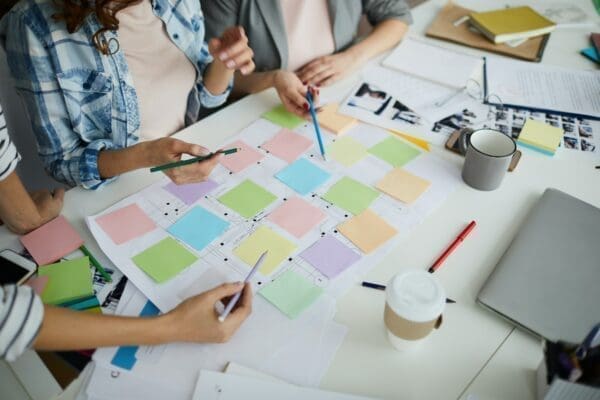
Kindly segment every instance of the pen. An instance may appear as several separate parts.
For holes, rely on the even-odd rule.
[[[325,161],[327,161],[324,147],[323,143],[320,129],[316,113],[314,106],[312,94],[309,89],[306,95],[307,100],[309,104],[310,113],[312,118],[319,147],[322,156]]]
[[[224,310],[218,318],[219,322],[224,322],[226,318],[230,313],[235,305],[238,301],[241,295],[242,291],[239,291],[231,298]],[[262,264],[268,253],[268,250],[261,254],[256,263],[243,282],[248,283],[253,276],[258,270]]]
[[[364,287],[385,291],[386,287],[387,286],[379,284],[365,281],[364,281],[360,284]],[[456,301],[449,298],[446,298],[446,303],[452,304],[457,302]]]
[[[149,172],[156,172],[174,168],[196,163],[201,162],[210,158],[216,154],[222,154],[227,155],[235,153],[241,149],[235,148],[230,148],[232,149],[223,150],[213,153],[192,158],[186,160],[182,160],[174,162],[168,163],[151,168]]]
[[[440,256],[429,269],[428,272],[432,273],[439,269],[443,263],[449,256],[464,240],[473,229],[476,225],[476,221],[471,221],[468,225],[456,238],[451,244]]]
[[[90,262],[96,269],[100,274],[106,282],[112,282],[112,278],[111,277],[92,254],[85,246],[86,245],[81,245],[80,250],[89,258]]]

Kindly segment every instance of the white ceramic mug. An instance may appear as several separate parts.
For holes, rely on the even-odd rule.
[[[418,347],[426,338],[433,329],[439,328],[442,322],[442,315],[446,302],[445,291],[435,276],[423,270],[409,269],[393,277],[388,284],[386,290],[386,303],[384,313],[384,320],[387,330],[389,341],[398,350],[409,350]]]

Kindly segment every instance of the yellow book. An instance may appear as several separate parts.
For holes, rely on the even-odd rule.
[[[489,39],[496,43],[502,43],[513,40],[522,39],[543,35],[549,33],[555,29],[556,24],[538,13],[528,6],[524,6],[485,12],[474,12],[470,14],[470,21],[472,25],[480,31]]]

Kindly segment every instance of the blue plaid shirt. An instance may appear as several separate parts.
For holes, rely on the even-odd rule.
[[[40,155],[49,173],[56,179],[71,185],[80,185],[94,190],[109,181],[101,178],[98,168],[98,155],[101,150],[125,148],[138,142],[140,123],[138,100],[124,54],[118,46],[118,31],[108,32],[104,35],[112,54],[105,56],[93,46],[92,36],[101,27],[95,15],[88,16],[77,32],[69,35],[64,23],[53,19],[56,9],[53,0],[22,0],[0,22],[0,42],[6,51],[9,67],[15,80],[15,84],[26,104],[37,140]],[[197,71],[196,84],[188,99],[186,121],[188,125],[196,121],[201,107],[215,107],[225,102],[232,85],[222,94],[213,96],[204,86],[202,81],[205,69],[212,60],[205,39],[204,21],[199,0],[152,0],[153,12],[164,22],[168,35],[181,51],[191,60]]]

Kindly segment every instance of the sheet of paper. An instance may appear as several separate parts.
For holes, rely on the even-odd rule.
[[[247,238],[234,250],[234,254],[244,261],[248,266],[253,267],[262,253],[266,251],[269,251],[259,271],[262,275],[269,275],[295,250],[296,245],[278,234],[271,229],[265,226],[261,226]]]
[[[372,252],[396,235],[397,231],[383,219],[372,211],[367,209],[363,213],[340,225],[338,229],[341,233],[364,252],[368,254]]]
[[[23,245],[28,251],[34,259],[38,265],[45,265],[54,262],[78,249],[83,244],[83,240],[78,233],[66,219],[60,214],[58,217],[37,229],[21,237],[20,240]]]
[[[338,139],[328,147],[327,154],[332,158],[344,166],[348,167],[359,161],[367,155],[367,148],[353,138],[346,136]]]
[[[518,106],[541,110],[548,110],[596,118],[600,118],[600,80],[598,71],[579,70],[543,64],[538,64],[495,57],[486,57],[486,80],[487,94],[493,102],[492,94],[497,96],[504,105]]]
[[[246,218],[250,218],[265,208],[275,200],[276,196],[257,184],[249,180],[245,180],[233,189],[223,195],[218,199],[221,203],[235,211],[242,216]]]
[[[361,256],[333,237],[328,235],[323,237],[301,253],[300,257],[304,259],[329,278],[334,278],[361,258]]]
[[[168,232],[198,251],[202,251],[205,247],[226,231],[230,223],[222,219],[214,214],[199,206],[195,206],[183,216],[174,224],[168,228]]]
[[[407,204],[412,204],[428,189],[431,184],[430,182],[426,180],[399,168],[396,168],[385,176],[376,186],[377,189]]]
[[[218,187],[218,184],[212,180],[209,179],[204,182],[180,185],[176,185],[175,183],[171,182],[163,188],[188,205],[192,205],[201,198]]]
[[[48,276],[34,276],[27,280],[28,281],[24,284],[31,287],[37,295],[41,296],[48,282],[49,278]]]
[[[331,175],[327,172],[303,157],[288,166],[276,174],[275,177],[301,195],[306,195],[314,191],[328,180]]]
[[[314,206],[302,199],[297,197],[293,197],[288,199],[271,213],[269,214],[268,219],[299,239],[305,235],[326,218],[326,214],[319,208]]]
[[[304,310],[312,305],[323,292],[322,288],[316,286],[305,278],[291,270],[289,270],[279,276],[258,293],[274,305],[286,315],[293,319],[298,317]]]
[[[379,192],[349,177],[343,177],[342,179],[335,183],[323,197],[323,199],[355,215],[359,214],[367,208],[379,196]]]
[[[56,305],[93,295],[92,278],[92,274],[88,257],[83,257],[78,259],[52,264],[39,268],[38,273],[38,277],[48,277],[48,282],[41,296],[42,301],[46,304]]]
[[[345,133],[350,129],[357,124],[358,121],[354,118],[338,113],[339,105],[338,103],[330,103],[321,107],[321,108],[318,112],[318,118],[320,126],[339,136]]]
[[[518,137],[518,143],[535,148],[550,154],[551,155],[555,153],[559,146],[563,137],[564,131],[561,129],[539,121],[528,119],[525,123]]]
[[[317,389],[300,387],[283,383],[266,381],[259,378],[254,378],[231,374],[202,370],[194,392],[193,400],[237,400],[245,398],[250,399],[271,399],[304,400],[308,399],[315,400],[354,400],[369,399],[366,397],[358,396],[332,392],[322,391]]]
[[[307,122],[306,121],[292,113],[288,112],[283,105],[280,105],[263,114],[262,117],[276,124],[289,129],[293,129]]]
[[[402,166],[409,162],[420,154],[420,151],[414,147],[398,139],[390,137],[369,149],[369,153],[370,153],[396,167]]]
[[[291,163],[307,150],[313,146],[313,141],[286,128],[283,128],[278,134],[268,141],[261,145],[262,149],[289,163]]]
[[[231,148],[235,147],[239,149],[238,152],[227,155],[223,155],[220,160],[219,163],[232,172],[236,173],[240,172],[263,159],[264,154],[249,145],[241,140],[237,140],[224,147],[227,148]]]
[[[112,239],[115,244],[120,245],[152,231],[156,228],[156,223],[143,212],[137,204],[132,204],[98,218],[97,222],[107,235]]]
[[[424,40],[408,36],[400,43],[383,62],[383,65],[424,79],[456,89],[464,87],[467,81],[481,72],[483,62],[482,58],[473,56],[460,52],[455,49],[448,49]]]
[[[175,240],[169,237],[162,240],[153,246],[152,246],[132,258],[136,265],[152,278],[155,282],[160,283],[170,280],[176,275],[194,263],[198,258]]]

